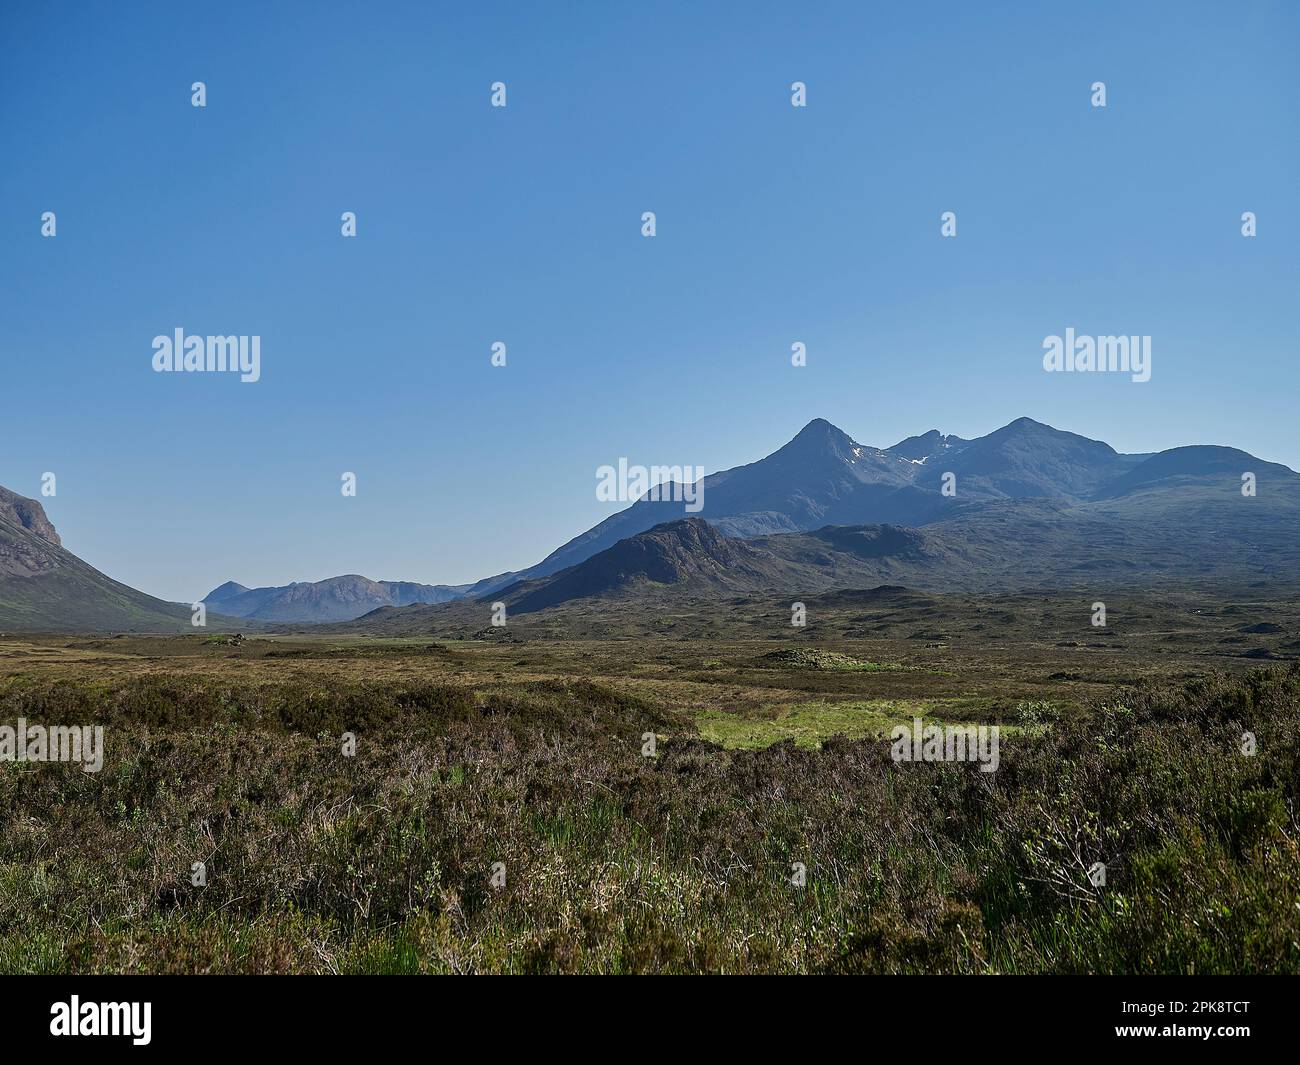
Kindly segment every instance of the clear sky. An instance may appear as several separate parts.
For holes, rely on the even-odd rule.
[[[43,471],[57,473],[58,497],[42,500],[69,548],[112,576],[152,594],[188,602],[229,578],[251,586],[359,572],[374,578],[458,583],[530,564],[622,505],[597,501],[595,467],[618,461],[727,468],[771,453],[813,417],[826,417],[861,442],[883,446],[933,427],[969,438],[1024,415],[1138,452],[1194,443],[1229,444],[1300,469],[1300,6],[1292,3],[820,4],[59,3],[7,0],[0,4],[0,484],[38,498]],[[261,335],[262,379],[253,385],[217,375],[153,373],[151,339],[181,327],[192,333]],[[1043,372],[1042,338],[1071,326],[1081,333],[1152,335],[1153,380]],[[358,237],[340,236],[341,212],[357,212]],[[957,212],[958,236],[940,237],[941,212]],[[790,106],[791,82],[807,83],[807,108]],[[492,82],[506,82],[508,107],[490,107]],[[1259,236],[1241,236],[1241,212],[1256,212]],[[641,237],[641,212],[657,212],[657,236]],[[206,82],[207,108],[191,107],[191,83]],[[57,237],[41,237],[42,212],[57,212]],[[342,472],[358,474],[356,498],[340,495]],[[1106,82],[1107,107],[1090,106],[1092,82]],[[790,366],[792,342],[807,344],[808,366]],[[507,367],[489,365],[495,340],[507,343]]]

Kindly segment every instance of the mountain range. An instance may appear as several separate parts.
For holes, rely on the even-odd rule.
[[[968,440],[933,430],[883,449],[861,444],[824,419],[812,420],[789,443],[758,462],[706,476],[704,482],[702,516],[726,536],[745,538],[816,529],[822,526],[884,523],[920,527],[970,516],[974,510],[1017,501],[1047,501],[1086,518],[1092,505],[1155,490],[1162,497],[1134,500],[1133,511],[1198,503],[1200,489],[1213,488],[1219,501],[1240,498],[1240,473],[1255,472],[1261,499],[1284,489],[1292,506],[1300,474],[1225,446],[1183,447],[1155,454],[1121,454],[1106,444],[1022,417],[984,437]],[[643,498],[561,546],[534,567],[484,580],[468,589],[469,596],[483,596],[519,581],[547,576],[578,563],[624,539],[668,521],[689,516],[683,502]],[[943,494],[945,474],[952,474],[953,495]]]
[[[930,530],[953,552],[966,552],[970,566],[926,567],[926,574],[944,583],[972,586],[1014,584],[1018,576],[1048,583],[1113,563],[1115,570],[1154,576],[1183,568],[1184,574],[1294,573],[1293,529],[1300,512],[1300,474],[1233,448],[1214,446],[1181,447],[1154,454],[1121,454],[1106,444],[1022,417],[984,437],[969,440],[932,430],[883,449],[861,444],[825,420],[814,419],[787,444],[761,461],[704,477],[702,517],[725,536],[748,539],[841,526],[888,524]],[[479,581],[465,594],[477,598],[556,574],[659,524],[690,517],[683,502],[643,498],[560,547],[532,568]],[[1225,537],[1257,545],[1259,554],[1248,560],[1229,552]],[[1242,496],[1242,473],[1255,474],[1256,496]],[[954,494],[944,495],[946,474]]]
[[[347,622],[357,618],[376,626],[399,614],[406,624],[431,612],[482,611],[481,601],[504,601],[514,612],[543,610],[572,600],[670,593],[713,596],[862,587],[883,580],[929,588],[1004,589],[1088,584],[1103,579],[1135,582],[1289,580],[1300,578],[1300,474],[1227,446],[1188,446],[1150,454],[1122,454],[1102,442],[1021,418],[983,437],[966,439],[932,430],[883,449],[858,443],[824,419],[812,420],[789,442],[762,460],[704,477],[701,510],[691,515],[683,503],[644,497],[566,543],[532,567],[459,586],[374,581],[355,575],[253,590],[228,581],[204,598],[213,614],[282,625]],[[32,628],[164,628],[189,611],[117,584],[63,549],[40,504],[0,489],[0,626]],[[1254,477],[1254,495],[1243,494],[1244,474]]]

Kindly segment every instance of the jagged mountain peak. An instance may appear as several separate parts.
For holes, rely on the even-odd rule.
[[[1119,454],[1110,445],[1098,440],[1052,426],[1028,417],[1019,417],[1006,425],[971,443],[975,444],[987,443],[1002,443],[1008,440],[1022,438],[1031,438],[1037,440],[1054,440],[1063,444],[1070,443],[1091,447],[1097,451],[1114,455]]]
[[[847,435],[832,423],[823,418],[818,417],[810,420],[800,431],[794,439],[810,435],[815,436],[830,434]]]
[[[939,429],[931,429],[925,433],[907,438],[886,449],[887,452],[914,463],[923,463],[933,456],[963,446],[970,442],[962,438],[944,434]]]
[[[849,435],[825,419],[815,418],[805,425],[777,454],[789,451],[798,452],[806,452],[814,450],[838,454],[843,457],[851,454],[853,449],[859,446]]]

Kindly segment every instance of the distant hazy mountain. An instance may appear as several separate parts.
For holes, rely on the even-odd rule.
[[[278,587],[247,588],[234,582],[228,582],[211,591],[202,601],[212,610],[228,616],[271,622],[319,623],[350,620],[381,607],[442,603],[458,597],[467,587],[435,586],[406,582],[375,581],[358,575],[344,575],[320,581],[295,583]]]
[[[0,630],[166,632],[191,630],[189,607],[164,602],[113,581],[62,547],[59,537],[40,503],[0,487]]]
[[[972,518],[971,508],[1008,500],[1047,501],[1075,509],[1080,520],[1088,516],[1092,504],[1108,503],[1096,516],[1108,520],[1137,520],[1156,511],[1171,514],[1201,505],[1205,489],[1255,510],[1239,509],[1220,516],[1244,523],[1244,530],[1267,526],[1270,513],[1284,514],[1300,500],[1300,474],[1228,447],[1179,448],[1153,455],[1122,455],[1106,444],[1023,417],[985,436],[970,441],[933,430],[883,449],[861,444],[825,420],[815,418],[788,443],[762,460],[705,477],[702,509],[697,513],[726,536],[753,537],[815,529],[825,525],[893,524],[917,527]],[[691,516],[683,503],[643,498],[566,543],[534,567],[481,581],[467,591],[470,597],[486,596],[517,582],[548,576],[583,561],[623,540],[666,522]],[[1259,481],[1259,495],[1251,500],[1240,495],[1240,475],[1254,471]],[[945,474],[952,474],[953,495],[943,494]]]

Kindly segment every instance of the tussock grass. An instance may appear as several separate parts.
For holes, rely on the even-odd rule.
[[[879,663],[863,660],[841,653],[813,648],[792,648],[768,653],[762,657],[763,664],[775,667],[853,672],[893,672],[904,671],[910,668],[896,663]]]

